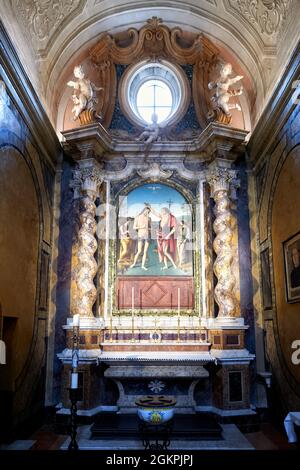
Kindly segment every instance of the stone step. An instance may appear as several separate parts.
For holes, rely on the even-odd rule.
[[[192,415],[175,414],[172,425],[171,432],[172,439],[188,440],[193,439],[202,440],[217,440],[222,439],[222,429],[213,415],[208,413],[199,413]],[[141,422],[136,414],[100,413],[91,428],[91,439],[138,439],[141,435]],[[154,426],[145,431],[151,434],[160,433],[164,434],[164,430]]]

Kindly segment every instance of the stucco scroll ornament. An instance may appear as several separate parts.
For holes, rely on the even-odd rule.
[[[214,95],[210,98],[213,104],[213,109],[209,112],[208,117],[209,119],[227,124],[230,124],[232,117],[230,110],[233,109],[237,109],[241,111],[240,105],[236,103],[229,103],[230,98],[234,96],[240,96],[243,92],[243,88],[241,87],[238,89],[231,89],[232,85],[241,80],[244,77],[239,75],[229,78],[232,74],[232,66],[229,62],[221,66],[220,74],[217,80],[208,84],[208,88],[215,91]]]
[[[85,78],[85,74],[82,66],[80,65],[74,67],[74,75],[77,80],[75,81],[70,81],[66,84],[70,87],[73,87],[75,91],[72,96],[73,101],[74,105],[72,111],[74,115],[73,119],[76,120],[79,118],[81,124],[87,124],[95,120],[95,118],[100,119],[103,117],[96,114],[96,105],[98,102],[96,95],[96,91],[101,91],[104,89],[102,87],[98,87],[92,82],[89,79]]]
[[[169,170],[165,170],[161,168],[159,164],[156,162],[151,162],[146,170],[139,170],[137,171],[138,175],[145,179],[150,178],[154,180],[155,181],[162,179],[167,179],[171,177],[173,172],[173,171]]]
[[[240,12],[250,23],[259,27],[261,34],[265,34],[270,36],[276,33],[280,30],[283,23],[287,17],[288,11],[292,3],[292,0],[230,0],[231,6]]]

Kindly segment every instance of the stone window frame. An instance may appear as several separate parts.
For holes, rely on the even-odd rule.
[[[163,127],[174,125],[182,119],[187,111],[191,98],[191,93],[189,81],[183,69],[178,65],[162,59],[158,61],[149,61],[149,58],[144,60],[130,66],[126,70],[122,76],[119,84],[118,93],[121,110],[126,117],[135,125],[139,127],[144,128],[150,124],[141,118],[136,107],[136,99],[138,91],[143,84],[147,81],[155,78],[167,84],[171,91],[174,104],[174,108],[168,118],[161,122],[158,126]],[[160,73],[154,75],[150,70],[154,68],[161,69]]]

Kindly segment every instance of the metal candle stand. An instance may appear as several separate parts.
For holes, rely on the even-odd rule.
[[[77,404],[79,396],[78,379],[79,348],[79,334],[80,330],[79,321],[79,315],[73,315],[73,327],[72,350],[72,357],[71,380],[71,386],[69,389],[69,396],[71,404],[70,411],[70,443],[67,450],[78,450],[78,445],[76,440],[77,432]]]
[[[71,402],[70,415],[70,437],[71,439],[68,448],[68,450],[74,451],[79,449],[76,439],[77,433],[77,410],[78,392],[79,388],[69,388],[69,397]]]

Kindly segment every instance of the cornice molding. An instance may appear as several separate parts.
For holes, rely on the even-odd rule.
[[[30,81],[19,59],[15,49],[5,29],[3,24],[0,19],[0,75],[6,85],[7,90],[14,104],[36,142],[38,148],[43,154],[47,161],[55,168],[57,163],[58,157],[61,152],[61,145],[50,121]]]
[[[278,84],[255,127],[247,146],[247,149],[252,167],[255,169],[273,144],[280,131],[286,123],[289,117],[297,105],[297,91],[295,88],[295,82],[299,81],[300,75],[300,41],[299,41],[283,74]]]
[[[145,169],[144,165],[139,165],[146,159],[153,162],[160,161],[161,156],[164,155],[164,163],[168,165],[168,169],[178,170],[186,179],[194,179],[192,172],[184,168],[183,161],[187,153],[192,154],[195,159],[204,162],[210,162],[216,159],[228,162],[234,162],[238,156],[244,152],[245,144],[245,140],[248,132],[240,129],[235,129],[226,125],[218,123],[210,123],[201,133],[196,139],[185,141],[168,141],[154,142],[149,149],[142,144],[135,141],[122,141],[112,138],[106,129],[99,123],[93,123],[75,129],[61,132],[64,138],[62,145],[65,151],[74,161],[79,161],[90,158],[94,158],[100,162],[108,158],[125,157],[127,162],[126,173],[131,172],[132,167]],[[115,174],[109,175],[105,175],[110,178],[115,178]],[[122,170],[124,176],[124,170]]]

